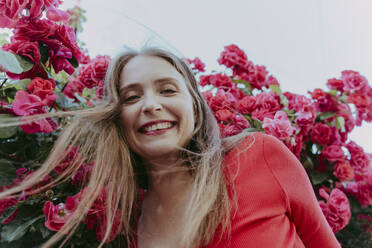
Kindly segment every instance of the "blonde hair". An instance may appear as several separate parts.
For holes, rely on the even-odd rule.
[[[41,167],[22,183],[6,191],[0,193],[0,198],[15,196],[20,192],[38,183],[40,178],[47,176],[66,156],[73,146],[78,146],[80,159],[74,160],[70,166],[52,182],[40,188],[46,189],[68,180],[79,168],[86,161],[94,161],[95,165],[92,169],[89,180],[84,184],[84,191],[79,204],[67,223],[41,247],[50,247],[67,234],[60,247],[71,237],[78,226],[84,219],[89,209],[103,188],[107,186],[107,204],[106,208],[107,218],[107,228],[103,239],[99,246],[100,248],[108,238],[113,225],[116,211],[120,208],[121,214],[120,227],[126,243],[129,248],[133,240],[133,214],[141,180],[146,180],[146,176],[134,154],[129,148],[123,134],[123,128],[120,121],[120,97],[119,93],[121,72],[127,63],[136,56],[141,55],[156,56],[168,61],[186,80],[188,88],[193,99],[196,122],[193,138],[181,153],[183,159],[188,162],[188,168],[194,180],[191,196],[186,212],[187,220],[184,224],[180,247],[191,247],[205,245],[211,242],[218,228],[228,233],[232,206],[232,194],[228,189],[229,180],[222,165],[225,152],[243,139],[247,135],[240,135],[230,138],[225,142],[221,139],[217,122],[199,90],[197,81],[188,66],[180,59],[169,52],[154,48],[148,48],[140,51],[131,51],[122,53],[111,60],[105,79],[103,99],[94,108],[72,111],[51,113],[27,117],[22,121],[26,123],[41,118],[56,116],[61,117],[74,115],[72,122],[63,129],[48,157]]]

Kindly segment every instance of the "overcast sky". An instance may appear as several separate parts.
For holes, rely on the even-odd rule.
[[[134,0],[130,1],[126,0],[65,0],[61,8],[65,9],[77,4],[87,11],[86,16],[88,20],[84,25],[84,31],[79,38],[84,41],[91,55],[104,54],[113,55],[125,45],[138,48],[146,44],[161,46],[171,50],[179,55],[192,58],[198,56],[206,63],[208,70],[219,69],[216,60],[225,45],[236,44],[244,50],[250,60],[257,64],[265,65],[270,72],[277,77],[283,90],[289,90],[295,93],[304,93],[315,88],[325,88],[326,79],[340,76],[341,71],[347,69],[358,71],[369,79],[372,85],[372,0],[269,0],[232,0],[228,1],[216,0]],[[350,137],[364,147],[367,152],[372,152],[372,124],[365,123],[364,127],[355,129]]]

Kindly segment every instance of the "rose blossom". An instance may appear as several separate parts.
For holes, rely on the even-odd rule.
[[[320,123],[316,123],[312,130],[310,134],[312,141],[321,145],[327,145],[331,142],[332,132],[331,127],[330,127],[326,124]]]
[[[351,94],[353,95],[349,95],[347,99],[348,102],[354,104],[356,108],[360,111],[363,111],[368,110],[371,105],[371,101],[369,97],[365,95],[359,94]]]
[[[327,202],[321,201],[319,202],[320,208],[321,206],[322,211],[334,233],[336,233],[340,230],[344,228],[349,222],[351,217],[350,205],[347,196],[339,189],[335,188],[331,191],[330,196],[322,187],[319,191],[320,196],[324,198]]]
[[[308,92],[312,97],[315,100],[317,109],[321,112],[335,112],[337,109],[337,105],[339,104],[336,98],[326,92],[325,92],[321,89],[317,88],[312,92]]]
[[[352,93],[356,92],[359,93],[364,94],[368,87],[368,83],[367,79],[363,76],[359,74],[360,73],[355,71],[349,70],[345,70],[340,74],[342,74],[341,78],[344,82],[344,90],[350,92],[348,93]]]
[[[370,162],[371,163],[369,156],[364,152],[356,152],[352,154],[350,160],[350,165],[353,167],[355,174],[357,180],[361,177],[368,174],[371,170]]]
[[[197,57],[192,60],[190,59],[186,59],[187,63],[190,63],[188,64],[193,65],[192,70],[196,70],[200,72],[205,72],[205,64]]]
[[[315,115],[311,112],[303,112],[301,111],[296,114],[298,115],[295,120],[296,124],[298,125],[301,130],[302,135],[303,134],[307,134],[311,129],[315,121]]]
[[[250,127],[250,125],[248,121],[242,116],[238,115],[240,116],[234,116],[231,122],[226,126],[220,126],[221,129],[222,127],[222,136],[225,137],[232,136],[237,134],[241,132],[245,129]]]
[[[253,112],[257,105],[256,101],[256,97],[254,96],[246,96],[239,100],[239,111],[243,114],[248,114],[252,112]]]
[[[339,162],[334,166],[334,170],[333,174],[341,181],[348,181],[353,179],[354,177],[354,171],[352,167],[350,165],[348,161],[344,160],[344,161]]]
[[[74,160],[78,159],[78,151],[79,147],[75,146],[74,146],[64,158],[54,169],[54,171],[58,174],[62,174],[67,168]]]
[[[335,78],[331,78],[333,79],[329,79],[326,84],[329,89],[333,89],[337,90],[341,92],[343,92],[344,87],[345,87],[344,82],[345,81],[341,80]]]
[[[31,80],[33,81],[27,86],[27,88],[30,92],[32,94],[39,96],[43,103],[46,105],[50,106],[57,97],[54,92],[55,86],[56,85],[54,80],[52,79],[44,79],[37,77]]]
[[[219,110],[226,109],[232,110],[230,111],[236,110],[237,106],[237,101],[235,97],[232,94],[221,89],[218,89],[218,90],[215,96],[214,96],[210,99],[209,104],[210,108],[215,112]]]
[[[71,79],[70,82],[67,83],[66,87],[65,87],[63,92],[66,96],[75,100],[76,101],[80,101],[76,98],[75,94],[81,95],[85,87],[86,86],[77,79],[75,78],[73,79]]]
[[[19,41],[13,40],[11,43],[3,45],[2,50],[7,51],[26,57],[32,61],[33,62],[39,64],[40,60],[40,56],[38,43],[37,42],[23,41]]]
[[[79,70],[78,80],[85,85],[85,87],[89,88],[93,88],[93,87],[98,85],[100,81],[104,80],[105,74],[107,70],[110,59],[110,57],[108,56],[97,56],[96,58],[92,60],[87,64],[80,67]]]
[[[340,162],[345,160],[346,158],[344,151],[343,151],[341,146],[337,145],[329,145],[331,146],[326,146],[321,152],[322,154],[328,161],[333,162]]]
[[[288,138],[294,133],[295,129],[296,128],[292,127],[291,123],[288,118],[286,113],[282,111],[279,111],[275,113],[274,119],[264,118],[263,124],[262,126],[265,130],[266,133],[274,136],[280,139],[284,139]]]
[[[38,96],[29,93],[24,90],[19,90],[16,94],[14,101],[12,105],[12,108],[15,114],[22,116],[26,116],[30,115],[46,113],[47,112],[44,108],[44,104]],[[56,129],[57,125],[51,118],[37,120],[27,124],[21,124],[21,128],[27,133],[39,133],[37,132],[50,133]]]
[[[55,206],[51,201],[47,201],[44,205],[43,210],[44,215],[46,216],[45,227],[46,227],[50,230],[55,231],[59,231],[63,226],[69,219],[75,210],[77,206],[78,202],[74,197],[68,196],[66,199],[66,203],[60,203]]]
[[[223,110],[219,110],[215,113],[216,119],[220,121],[225,122],[232,118],[233,117],[233,113],[227,109],[221,109]]]
[[[22,12],[26,6],[28,4],[29,0],[1,0],[0,3],[0,27],[4,28],[6,27],[10,27],[15,24],[16,21],[18,20],[19,16]]]
[[[219,59],[218,57],[218,63],[222,65],[224,65],[229,68],[232,68],[238,66],[242,67],[246,64],[247,60],[247,57],[243,50],[242,50],[237,46],[233,44],[232,45],[226,46],[225,45],[224,50],[221,54]]]

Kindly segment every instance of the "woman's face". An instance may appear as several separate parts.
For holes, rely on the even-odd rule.
[[[125,135],[131,149],[140,156],[146,160],[150,161],[153,159],[165,160],[175,158],[178,153],[177,146],[183,147],[191,140],[195,122],[193,108],[193,100],[186,85],[184,77],[169,63],[164,59],[154,56],[139,55],[131,59],[123,69],[120,76],[120,94],[122,101],[120,118],[124,128]]]

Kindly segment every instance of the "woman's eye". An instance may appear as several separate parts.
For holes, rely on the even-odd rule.
[[[176,91],[172,89],[165,89],[161,91],[161,93],[170,94],[177,92]]]
[[[125,98],[124,102],[132,101],[140,97],[136,95],[131,95],[133,96],[130,96],[126,98]]]

